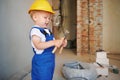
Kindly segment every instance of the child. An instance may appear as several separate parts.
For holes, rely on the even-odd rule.
[[[54,71],[55,63],[55,55],[56,54],[52,53],[52,51],[54,49],[54,45],[56,47],[64,46],[65,47],[67,43],[65,40],[63,44],[63,38],[59,40],[54,40],[53,34],[51,32],[48,28],[48,25],[50,21],[52,14],[54,14],[54,12],[51,7],[47,0],[35,0],[35,1],[30,8],[29,12],[28,12],[30,15],[34,23],[34,25],[31,30],[30,35],[31,43],[33,48],[33,52],[35,53],[32,60],[32,69],[31,74],[32,80],[52,80]]]

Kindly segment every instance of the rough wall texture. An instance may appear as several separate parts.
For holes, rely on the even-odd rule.
[[[103,4],[102,0],[77,0],[77,53],[78,55],[84,53],[95,53],[95,51],[102,48],[102,29],[103,23],[102,24],[103,19],[102,21],[103,15],[102,16],[103,8]]]

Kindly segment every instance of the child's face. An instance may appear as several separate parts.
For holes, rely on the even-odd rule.
[[[51,13],[42,11],[37,11],[39,12],[35,13],[34,17],[35,25],[39,25],[40,27],[47,28],[49,23],[51,19]]]

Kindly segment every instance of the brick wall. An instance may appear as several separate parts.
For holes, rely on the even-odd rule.
[[[103,23],[102,24],[103,19],[102,21],[103,15],[102,16],[103,8],[103,4],[102,0],[77,0],[77,55],[85,53],[96,53],[94,52],[100,48],[102,48],[102,31]]]

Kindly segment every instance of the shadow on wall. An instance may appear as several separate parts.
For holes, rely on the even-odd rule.
[[[71,49],[75,49],[76,47],[76,39],[72,40],[68,40],[67,43],[68,41],[66,48]]]

